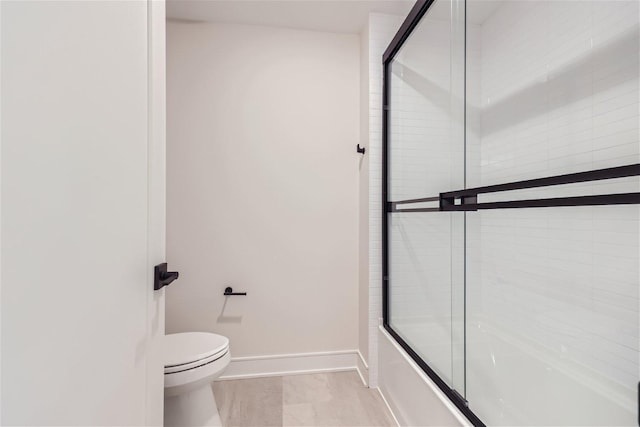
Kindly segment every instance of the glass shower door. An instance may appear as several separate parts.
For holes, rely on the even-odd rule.
[[[387,100],[389,112],[387,141],[388,169],[386,218],[387,228],[387,328],[399,341],[419,355],[420,359],[450,387],[464,396],[464,214],[438,211],[439,191],[464,187],[464,2],[456,0],[436,0],[387,68],[388,87]]]
[[[637,425],[639,365],[640,218],[638,165],[640,161],[639,88],[640,60],[639,5],[638,1],[482,1],[468,0],[467,39],[467,149],[468,187],[477,187],[585,173],[581,182],[547,185],[478,195],[479,204],[510,202],[496,208],[467,213],[467,399],[473,412],[488,425]],[[587,175],[602,178],[611,167],[610,179],[587,179]],[[585,199],[601,205],[589,206]]]
[[[640,366],[640,6],[638,0],[595,1],[420,0],[385,54],[383,185],[384,189],[383,254],[385,328],[474,425],[637,425]]]

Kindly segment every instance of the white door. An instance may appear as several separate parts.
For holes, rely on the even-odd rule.
[[[0,2],[1,28],[1,138],[0,142],[1,202],[1,421],[3,425],[141,425],[162,423],[162,360],[157,346],[164,333],[164,291],[152,291],[152,267],[164,258],[164,3],[155,1],[4,1]]]

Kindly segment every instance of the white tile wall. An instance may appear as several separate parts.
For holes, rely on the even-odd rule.
[[[556,174],[637,162],[638,64],[638,29],[637,2],[613,1],[579,2],[561,1],[557,2],[506,2],[484,23],[482,33],[482,60],[481,81],[483,117],[482,124],[482,185],[510,179],[524,179],[545,174]]]
[[[382,54],[399,28],[404,18],[400,16],[372,13],[369,16],[368,31],[366,35],[369,41],[368,45],[369,89],[369,145],[367,153],[369,157],[369,281],[370,287],[369,306],[369,387],[377,387],[378,381],[378,327],[382,314],[382,288],[381,241],[382,237],[381,204],[382,179],[381,173],[382,129]]]

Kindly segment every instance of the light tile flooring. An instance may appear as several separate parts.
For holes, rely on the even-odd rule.
[[[214,383],[214,392],[223,425],[227,427],[292,426],[395,426],[393,419],[377,390],[366,388],[355,371],[341,372],[239,380],[218,381]]]

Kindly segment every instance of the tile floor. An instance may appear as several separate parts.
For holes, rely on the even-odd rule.
[[[214,383],[214,393],[224,427],[293,426],[370,426],[391,427],[395,426],[393,419],[377,390],[366,388],[355,371],[239,380],[218,381]]]

